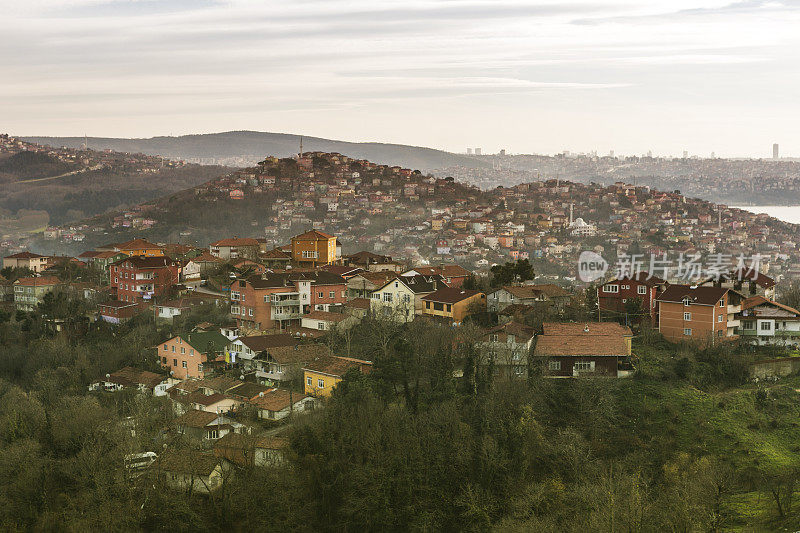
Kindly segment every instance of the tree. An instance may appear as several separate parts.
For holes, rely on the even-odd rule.
[[[492,287],[498,287],[516,282],[522,282],[533,279],[535,275],[533,267],[527,259],[523,259],[515,262],[508,262],[503,265],[495,265],[490,268],[492,278],[490,283]]]

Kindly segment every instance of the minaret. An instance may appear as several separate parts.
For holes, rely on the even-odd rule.
[[[569,222],[570,226],[572,225],[573,221],[573,211],[574,203],[570,203],[570,207]]]
[[[298,159],[303,157],[303,138],[304,137],[300,136],[300,151],[298,157]]]

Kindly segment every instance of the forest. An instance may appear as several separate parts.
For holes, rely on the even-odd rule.
[[[643,328],[633,340],[639,371],[630,379],[541,379],[532,362],[528,380],[505,381],[494,378],[492,358],[480,350],[477,327],[448,328],[422,321],[404,325],[368,319],[345,335],[336,333],[324,340],[336,352],[374,361],[374,371],[368,374],[350,372],[321,410],[294,415],[287,424],[288,462],[277,467],[238,467],[211,496],[174,490],[152,475],[131,479],[125,473],[123,457],[135,450],[189,446],[169,430],[174,415],[167,399],[126,393],[89,393],[86,386],[98,377],[127,365],[156,370],[152,347],[167,336],[221,316],[213,307],[199,308],[174,325],[155,324],[147,312],[120,327],[86,320],[86,303],[55,293],[34,313],[0,313],[0,528],[5,530],[68,531],[489,531],[677,531],[794,530],[800,523],[796,494],[800,453],[800,378],[792,376],[776,382],[752,383],[747,363],[772,354],[730,344],[706,349],[668,344],[656,333]],[[64,316],[64,330],[54,333],[47,317]],[[525,321],[541,322],[542,316],[530,316]]]

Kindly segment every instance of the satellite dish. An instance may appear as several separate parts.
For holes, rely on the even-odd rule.
[[[244,380],[244,375],[240,375],[239,378],[240,380]]]
[[[264,396],[264,392],[259,392],[259,397],[263,398]]]
[[[107,373],[106,375],[106,379],[110,379],[110,374]]]

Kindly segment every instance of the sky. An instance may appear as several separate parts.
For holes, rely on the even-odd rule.
[[[0,132],[20,135],[143,137],[240,130],[294,133],[344,140],[402,143],[465,152],[468,147],[481,147],[484,153],[557,153],[562,151],[630,154],[681,155],[684,149],[695,155],[770,157],[774,141],[781,144],[781,155],[800,157],[800,0],[763,1],[689,0],[636,1],[550,0],[279,0],[0,0]]]

